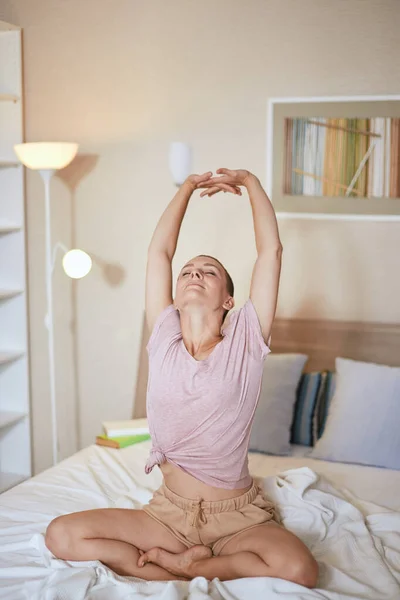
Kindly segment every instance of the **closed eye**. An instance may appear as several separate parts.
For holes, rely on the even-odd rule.
[[[190,274],[191,273],[187,271],[182,273],[182,277]]]
[[[216,273],[212,272],[206,272],[206,274],[210,274],[211,275],[216,276]]]

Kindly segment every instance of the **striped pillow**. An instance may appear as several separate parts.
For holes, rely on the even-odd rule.
[[[335,391],[336,383],[336,372],[327,371],[322,373],[320,389],[318,396],[316,409],[314,413],[313,432],[314,444],[321,437],[324,431],[328,415],[330,405]]]
[[[314,426],[316,408],[320,392],[323,373],[317,372],[312,373],[306,373],[302,375],[297,389],[296,400],[291,429],[291,443],[308,446],[313,446],[316,439],[314,435],[315,424]]]

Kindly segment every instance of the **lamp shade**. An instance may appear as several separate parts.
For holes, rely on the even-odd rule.
[[[60,142],[35,142],[31,143],[25,143],[14,145],[15,152],[22,164],[31,169],[40,170],[50,169],[57,170],[65,167],[75,158],[78,148],[78,143]]]
[[[72,249],[65,254],[62,261],[64,271],[70,278],[75,279],[79,279],[84,277],[90,272],[92,265],[92,260],[90,256],[85,252],[79,249]]]
[[[190,146],[182,142],[174,142],[170,144],[169,153],[169,167],[174,183],[179,186],[183,184],[186,178],[190,175],[191,171],[192,155]]]

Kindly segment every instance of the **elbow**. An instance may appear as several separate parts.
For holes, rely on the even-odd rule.
[[[173,258],[174,253],[173,250],[166,248],[159,247],[155,245],[150,245],[148,249],[147,256],[148,260],[161,258],[166,259],[171,262]]]
[[[279,240],[278,243],[267,247],[262,249],[259,253],[259,257],[265,258],[269,261],[273,260],[276,261],[281,261],[283,252],[283,247]]]

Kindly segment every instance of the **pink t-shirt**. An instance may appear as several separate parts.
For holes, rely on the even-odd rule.
[[[153,445],[145,469],[148,474],[155,465],[167,461],[177,466],[197,479],[211,486],[229,489],[243,488],[251,483],[247,457],[250,433],[261,385],[264,359],[270,351],[262,336],[261,329],[253,303],[249,299],[242,309],[233,313],[223,334],[223,339],[206,359],[199,361],[190,355],[184,344],[181,331],[179,312],[171,305],[162,312],[155,325],[147,347],[149,358],[149,374],[147,396],[147,415]]]

